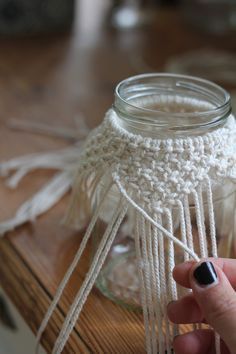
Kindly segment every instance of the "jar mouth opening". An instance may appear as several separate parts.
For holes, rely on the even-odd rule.
[[[115,98],[114,109],[120,117],[133,122],[144,122],[160,126],[177,126],[181,125],[194,126],[214,124],[227,118],[231,112],[230,96],[228,92],[218,85],[210,81],[200,78],[191,76],[165,73],[151,73],[131,77],[120,82],[115,89]],[[146,104],[149,99],[152,104]],[[183,110],[183,103],[185,108]]]

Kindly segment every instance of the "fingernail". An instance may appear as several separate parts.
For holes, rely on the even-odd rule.
[[[207,286],[217,282],[218,277],[214,267],[213,263],[209,261],[208,261],[201,263],[194,271],[193,275],[195,279],[200,286]]]
[[[167,307],[168,307],[177,302],[176,300],[174,300],[170,301],[167,305]]]

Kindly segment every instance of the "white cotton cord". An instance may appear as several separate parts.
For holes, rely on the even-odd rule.
[[[211,248],[212,256],[214,257],[218,257],[217,247],[216,236],[215,217],[214,212],[214,208],[212,190],[210,178],[207,178],[207,188],[206,186],[207,199],[209,218],[210,232],[211,244]],[[221,349],[220,336],[216,331],[215,334],[215,344],[216,354],[221,354]]]
[[[105,199],[112,185],[108,185],[101,196],[101,200],[94,212],[93,216],[80,245],[80,246],[74,258],[62,280],[58,288],[51,304],[47,311],[38,331],[36,338],[36,354],[38,354],[40,341],[42,335],[46,328],[55,309],[69,280],[77,265],[85,249],[92,232],[97,221],[102,207]]]
[[[78,160],[78,155],[80,151],[79,147],[75,145],[74,146],[61,150],[54,151],[46,153],[35,153],[22,156],[11,159],[5,162],[0,162],[0,175],[4,177],[8,175],[12,172],[16,170],[26,169],[27,171],[31,171],[31,170],[40,168],[53,169],[65,170],[66,166],[71,166],[74,162]]]
[[[9,188],[14,189],[18,186],[20,182],[23,178],[27,174],[35,169],[35,166],[32,166],[32,165],[28,168],[24,167],[17,170],[11,177],[7,179],[5,183]],[[45,166],[44,167],[45,169]]]
[[[113,176],[114,181],[116,184],[120,192],[129,203],[130,204],[142,215],[143,215],[145,219],[149,221],[160,230],[167,239],[170,239],[175,243],[181,248],[187,252],[188,252],[191,257],[198,262],[199,262],[200,258],[191,249],[185,245],[176,237],[169,232],[162,226],[154,221],[152,217],[147,214],[144,209],[141,208],[127,193],[125,189],[124,189],[119,181],[116,176]]]
[[[176,300],[177,300],[178,297],[177,292],[177,288],[176,283],[173,278],[172,273],[175,266],[175,255],[174,244],[172,240],[169,240],[168,243],[168,250],[169,248],[168,257],[168,262],[169,286],[171,299],[170,297],[169,301]],[[173,223],[172,214],[170,210],[166,208],[165,213],[167,220],[167,228],[170,233],[173,234]]]
[[[29,173],[35,170],[40,169],[50,169],[50,170],[54,169],[63,171],[70,170],[71,170],[72,167],[70,163],[68,164],[64,161],[55,161],[57,160],[51,161],[39,161],[35,160],[37,161],[32,161],[31,163],[27,164],[24,165],[15,172],[11,177],[6,180],[6,185],[10,188],[15,189],[18,185],[21,180]]]
[[[188,195],[185,195],[184,198],[184,211],[185,215],[186,229],[187,239],[188,247],[192,250],[190,251],[194,252],[194,246],[193,237],[192,228],[191,215],[189,202]]]
[[[34,221],[36,217],[42,214],[47,211],[59,201],[69,190],[71,188],[72,180],[71,174],[68,172],[63,172],[57,174],[49,183],[44,186],[30,199],[25,202],[18,210],[13,218],[6,221],[0,223],[0,235],[4,235],[5,233],[14,229],[18,226],[30,221]]]
[[[165,255],[166,253],[165,248],[165,244],[163,234],[158,228],[158,234],[160,248],[159,246],[160,273],[161,295],[161,305],[163,320],[165,328],[165,344],[164,342],[166,354],[171,354],[170,341],[170,329],[169,322],[167,316],[167,310],[166,312],[168,301],[167,281],[166,270],[166,264]],[[157,219],[157,223],[161,225],[162,223],[162,219],[161,215],[158,215]]]
[[[207,186],[206,190],[207,194],[207,200],[208,206],[209,220],[210,230],[211,246],[212,256],[214,257],[218,257],[217,245],[216,238],[216,232],[215,219],[214,210],[213,197],[212,193],[211,182],[209,178],[207,178]]]
[[[0,163],[0,175],[4,177],[9,175],[9,173],[22,167],[23,166],[31,164],[33,160],[34,162],[35,160],[40,161],[45,161],[44,157],[47,155],[48,158],[50,161],[51,153],[44,154],[34,153],[33,154],[29,154],[22,156],[14,158],[4,162],[4,161]]]
[[[186,250],[193,259],[198,262],[200,261],[199,257],[182,242],[163,227],[158,223],[157,223],[139,206],[136,203],[132,198],[130,198],[126,191],[122,186],[120,182],[117,177],[118,176],[113,175],[114,182],[115,182],[120,192],[129,203],[147,220],[152,224],[157,227],[160,232],[168,239],[172,240],[174,242],[184,250]],[[165,309],[164,308],[164,313],[163,315],[165,320],[166,328],[166,340],[167,354],[171,354],[170,342],[171,342],[170,338],[169,323]],[[161,246],[160,247],[160,261],[163,260],[165,251],[163,246],[161,250]],[[161,281],[161,287],[164,293],[166,293],[165,288],[166,277],[165,279]],[[166,307],[167,305],[167,301],[165,300],[163,305],[162,306]],[[165,277],[162,276],[161,277],[162,280]],[[161,245],[161,241],[160,240],[160,245]]]
[[[135,235],[135,247],[138,265],[138,270],[140,286],[140,293],[143,312],[143,313],[145,332],[146,345],[147,353],[149,354],[153,353],[152,352],[151,333],[149,323],[149,317],[147,296],[145,287],[145,283],[143,271],[143,261],[141,247],[141,232],[140,217],[139,213],[136,212],[135,217],[135,226],[136,230]]]
[[[95,255],[92,263],[84,281],[71,306],[58,337],[56,341],[53,349],[52,354],[60,354],[63,350],[79,316],[85,302],[91,290],[102,267],[113,242],[120,226],[127,212],[128,207],[122,198],[117,209],[114,214],[111,221],[108,225]]]
[[[151,334],[152,349],[152,353],[157,353],[157,339],[155,327],[155,314],[154,310],[153,291],[153,286],[151,281],[153,257],[151,247],[148,247],[148,243],[150,245],[152,234],[151,236],[150,229],[151,225],[149,222],[145,222],[144,216],[140,216],[141,230],[141,244],[143,264],[143,271],[145,283],[145,287],[147,296],[147,302],[150,322]]]
[[[199,184],[198,188],[197,186],[197,191],[198,193],[201,212],[202,228],[205,241],[206,239],[206,232],[205,219],[204,204],[203,197],[202,184]]]
[[[147,250],[148,258],[150,269],[150,274],[151,290],[153,305],[153,314],[155,323],[154,330],[155,330],[154,335],[154,341],[155,345],[153,349],[155,353],[161,353],[160,348],[159,339],[163,340],[162,323],[160,302],[161,304],[160,285],[159,265],[158,262],[159,256],[158,252],[157,233],[156,227],[155,227],[149,222],[147,222]],[[153,219],[156,220],[156,214]],[[162,333],[159,335],[158,330]]]
[[[10,188],[13,189],[17,188],[20,182],[26,175],[32,171],[36,170],[41,168],[40,166],[36,166],[36,164],[29,166],[25,166],[17,170],[11,177],[7,179],[5,184]],[[55,169],[64,171],[68,169],[66,168],[65,163],[63,168],[63,161],[60,166],[57,164],[53,166],[53,164],[48,163],[48,165],[47,167],[45,163],[43,166],[42,169]]]
[[[185,195],[183,200],[184,214],[185,221],[186,227],[186,234],[188,247],[194,252],[194,246],[192,229],[191,214],[190,208],[189,199],[188,195]],[[197,324],[193,324],[193,330],[196,330],[197,328]],[[192,293],[192,290],[190,289],[186,290],[190,293]],[[189,255],[188,253],[187,260],[189,260]]]
[[[181,235],[181,239],[184,245],[185,244],[187,247],[187,242],[186,225],[185,221],[184,208],[183,204],[180,200],[178,201],[179,209],[180,223]],[[184,252],[184,261],[188,261],[189,259],[189,255],[185,250]]]
[[[117,216],[119,210],[116,210],[111,221],[110,222],[103,236],[92,263],[84,281],[79,291],[76,296],[74,301],[67,316],[60,333],[61,334],[63,329],[64,333],[63,336],[59,336],[57,342],[55,343],[54,350],[57,350],[58,345],[61,345],[64,336],[67,330],[67,328],[70,324],[75,311],[76,306],[77,306],[84,294],[87,286],[90,282],[92,277],[93,277],[93,273],[98,265],[99,257],[100,257],[103,250],[104,246],[107,241],[108,236],[109,236],[112,229],[116,220]]]
[[[201,258],[207,258],[208,256],[208,251],[207,244],[206,235],[204,232],[205,227],[203,223],[203,216],[204,212],[203,207],[203,203],[201,203],[202,199],[202,193],[201,188],[197,188],[197,191],[193,191],[193,195],[195,206],[196,219],[198,231],[199,245]],[[201,329],[202,328],[202,324],[198,323],[196,328]]]
[[[164,352],[163,345],[164,340],[163,327],[162,319],[161,300],[161,293],[160,274],[159,253],[159,244],[158,231],[156,227],[153,227],[153,233],[152,237],[153,245],[153,253],[154,275],[154,279],[152,279],[154,286],[155,284],[156,296],[154,296],[155,310],[155,315],[157,319],[158,329],[158,340],[159,348],[158,353],[161,353],[160,354]],[[154,221],[158,223],[158,219],[157,215],[154,215]]]
[[[208,253],[206,245],[206,241],[204,237],[203,227],[202,222],[202,205],[200,205],[200,200],[199,193],[195,191],[193,191],[193,196],[195,205],[196,219],[198,231],[199,241],[199,245],[201,258],[206,258]]]
[[[204,241],[205,253],[205,257],[208,257],[208,242],[206,234],[206,230],[205,219],[204,205],[202,187],[202,182],[197,188],[198,198],[199,196],[199,202],[201,213],[201,220],[203,236]]]
[[[94,197],[97,190],[97,188],[100,182],[100,188],[102,188],[103,184],[111,184],[112,182],[112,180],[110,176],[108,178],[108,173],[107,173],[102,170],[100,173],[96,173],[96,174],[91,182],[90,186],[87,185],[85,191],[88,191],[89,195],[89,199],[91,204],[93,205]],[[89,183],[89,178],[87,180]],[[102,182],[105,181],[105,183]]]
[[[199,243],[201,243],[203,244],[204,254],[204,258],[207,258],[208,256],[208,243],[206,237],[205,217],[204,212],[204,207],[202,193],[202,186],[200,183],[197,187],[196,192],[198,199],[200,213],[199,215],[197,211],[196,214],[198,229],[199,231],[199,224],[201,224],[201,235],[199,235]],[[198,330],[202,329],[202,323],[198,323],[197,326]],[[195,207],[196,209],[196,204]],[[200,248],[201,250],[201,245]],[[202,234],[202,238],[201,236]]]
[[[119,208],[117,215],[120,215],[115,223],[115,225],[112,221],[111,228],[108,224],[108,229],[95,257],[89,272],[83,284],[81,289],[77,295],[73,304],[72,305],[64,324],[64,335],[63,332],[63,327],[61,333],[61,339],[60,334],[57,341],[55,344],[54,349],[52,353],[61,353],[73,329],[81,311],[84,304],[94,284],[103,264],[113,242],[117,232],[124,217],[127,211],[127,207],[123,206],[120,210]],[[98,255],[104,245],[104,239],[106,243],[106,238],[108,238],[108,241],[99,259]],[[86,282],[91,277],[87,286]],[[113,223],[114,225],[113,230],[111,230]]]
[[[168,250],[169,248],[168,257],[168,277],[169,295],[168,302],[177,300],[178,298],[177,286],[175,281],[174,281],[172,273],[175,266],[175,254],[174,245],[173,241],[169,240],[168,243]],[[167,218],[167,226],[168,230],[172,235],[173,233],[173,222],[172,213],[169,209],[165,209],[165,214]],[[179,334],[178,325],[174,324],[173,324],[172,328],[173,330],[172,337],[173,337]]]
[[[64,150],[43,154],[33,154],[13,159],[7,162],[0,163],[0,175],[5,176],[15,170],[17,171],[6,182],[10,188],[16,188],[19,183],[24,176],[31,171],[40,168],[56,169],[63,171],[58,173],[30,199],[25,202],[17,211],[14,217],[4,222],[0,223],[0,234],[2,235],[29,221],[33,221],[40,215],[46,212],[52,207],[68,192],[71,187],[73,180],[72,165],[72,161],[78,158],[78,147],[73,147]]]

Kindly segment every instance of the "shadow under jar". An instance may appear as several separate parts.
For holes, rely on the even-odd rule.
[[[185,76],[166,74],[148,74],[126,79],[118,85],[115,92],[115,101],[113,107],[118,117],[120,126],[130,132],[155,139],[182,138],[203,135],[225,125],[228,119],[233,119],[230,113],[230,99],[228,94],[225,90],[211,82],[197,78]],[[135,218],[133,209],[129,208],[126,216],[120,228],[97,280],[96,285],[104,295],[116,302],[131,309],[140,309],[141,304],[140,297],[140,288],[134,238],[135,232]],[[224,184],[216,183],[212,185],[218,255],[222,257],[232,257],[236,255],[233,251],[233,247],[235,235],[235,192],[236,186],[229,180],[225,180]],[[103,207],[93,235],[93,249],[96,249],[119,201],[119,193],[114,185],[108,195]],[[199,236],[196,221],[196,213],[194,201],[189,198],[191,225],[193,237],[193,246],[195,253],[200,254]],[[206,239],[210,244],[209,227],[209,218],[207,206],[207,197],[203,190],[202,194]],[[173,219],[173,234],[180,239],[180,222],[177,210],[173,207],[172,213]],[[175,246],[175,265],[184,261],[183,251]],[[94,201],[95,206],[99,202],[106,183],[98,185],[97,191]],[[168,252],[168,240],[164,239],[164,250],[167,260]],[[183,289],[178,288],[179,295],[185,293]],[[206,246],[209,250],[209,256],[212,256],[209,245]],[[165,218],[162,225],[165,226]]]

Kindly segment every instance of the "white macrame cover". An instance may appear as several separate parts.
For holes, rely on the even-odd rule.
[[[78,155],[78,147],[70,148],[60,153],[32,156],[12,160],[1,165],[0,169],[6,173],[16,169],[16,173],[9,183],[14,184],[31,169],[53,166],[61,171],[44,189],[21,207],[14,218],[0,225],[0,230],[2,234],[27,221],[33,219],[51,207],[70,187],[73,181],[72,201],[67,216],[67,223],[77,227],[88,221],[89,214],[91,219],[78,251],[58,289],[54,299],[42,323],[37,336],[38,344],[67,283],[81,257],[104,205],[112,188],[116,188],[119,198],[97,250],[88,273],[70,308],[55,344],[52,353],[57,354],[62,352],[78,318],[85,302],[94,284],[124,218],[128,211],[132,210],[134,217],[133,229],[138,265],[140,287],[146,335],[147,353],[171,354],[171,341],[178,331],[177,326],[171,326],[166,316],[166,305],[170,301],[178,298],[177,288],[172,276],[172,270],[175,265],[175,247],[182,249],[185,261],[191,258],[197,261],[201,258],[217,255],[215,223],[212,192],[229,179],[235,183],[236,177],[236,126],[234,117],[230,116],[226,124],[222,127],[202,135],[181,139],[177,138],[164,140],[149,138],[133,134],[121,127],[115,111],[109,110],[102,124],[89,135],[81,152]],[[190,203],[194,206],[199,240],[199,254],[195,254],[190,213]],[[100,188],[100,201],[93,211],[91,205],[98,188]],[[209,223],[209,232],[206,228],[203,200],[207,200],[207,212]],[[181,238],[173,236],[177,225],[180,229]],[[220,353],[219,338],[216,334],[216,351]],[[163,247],[168,241],[168,253]]]

